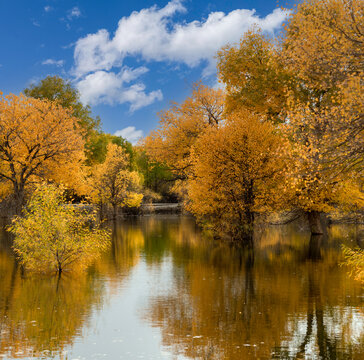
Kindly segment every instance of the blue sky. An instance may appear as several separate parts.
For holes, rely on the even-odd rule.
[[[216,85],[215,61],[214,56],[219,48],[226,43],[235,43],[252,24],[257,24],[267,32],[273,34],[278,32],[286,15],[277,5],[290,7],[293,1],[248,0],[232,1],[199,1],[185,0],[157,1],[87,0],[79,1],[57,0],[20,0],[7,1],[1,0],[0,5],[0,25],[2,50],[0,54],[0,89],[4,94],[20,92],[31,83],[50,75],[59,75],[72,81],[73,85],[79,89],[83,102],[91,105],[94,114],[101,117],[104,131],[120,134],[132,141],[156,127],[158,121],[157,112],[168,107],[171,101],[181,101],[189,94],[192,84],[201,79],[210,86]]]

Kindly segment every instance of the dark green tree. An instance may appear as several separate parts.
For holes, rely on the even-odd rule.
[[[79,119],[79,124],[85,132],[84,135],[86,139],[95,131],[100,130],[100,117],[92,117],[90,106],[81,104],[79,91],[73,87],[69,80],[66,80],[56,75],[54,76],[48,76],[44,79],[40,80],[38,84],[31,84],[28,88],[24,89],[24,93],[26,96],[40,99],[47,99],[52,101],[56,101],[62,106],[66,108],[72,108],[72,112],[73,116]]]

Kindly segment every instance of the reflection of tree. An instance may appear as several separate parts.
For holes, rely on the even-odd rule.
[[[296,332],[291,334],[292,340],[287,342],[283,341],[283,346],[274,349],[274,354],[281,359],[295,359],[308,358],[313,348],[320,359],[342,359],[361,358],[364,354],[364,349],[360,345],[356,348],[352,345],[355,325],[352,321],[352,317],[357,310],[350,308],[347,310],[341,309],[335,312],[332,295],[338,287],[338,281],[334,274],[330,275],[332,269],[326,267],[325,260],[322,254],[322,245],[325,239],[322,235],[312,235],[306,253],[306,263],[305,263],[307,274],[306,309],[305,313],[306,321],[305,328],[302,323],[296,324]],[[294,348],[296,353],[287,352],[287,348]],[[334,331],[335,328],[340,329],[340,334]],[[363,329],[359,332],[359,336],[363,336]],[[362,318],[358,320],[363,325],[364,319]],[[341,282],[345,282],[345,278],[339,280]],[[326,268],[320,271],[320,267]],[[350,317],[346,316],[349,311]]]
[[[111,249],[100,257],[88,271],[75,274],[63,274],[59,277],[42,277],[38,275],[22,274],[21,269],[17,264],[10,250],[11,243],[5,232],[0,240],[0,321],[1,325],[0,346],[0,354],[6,354],[19,357],[48,355],[48,352],[60,354],[65,347],[72,344],[74,337],[80,334],[82,330],[87,324],[89,316],[94,308],[99,306],[104,300],[103,298],[105,283],[102,279],[106,278],[110,279],[109,285],[112,291],[114,285],[120,284],[120,276],[127,275],[132,267],[138,262],[140,251],[144,245],[144,236],[139,226],[129,222],[129,224],[113,224],[113,239]]]
[[[140,228],[132,222],[128,223],[122,223],[114,222],[111,223],[112,231],[112,242],[110,251],[104,253],[102,257],[96,261],[94,269],[99,273],[107,277],[112,280],[119,279],[120,275],[127,275],[130,269],[138,263],[140,256],[140,252],[144,245],[144,235]]]
[[[2,279],[1,287],[7,292],[2,291],[1,318],[0,354],[8,354],[12,356],[40,356],[44,351],[56,352],[60,353],[65,346],[71,344],[75,336],[79,334],[93,308],[102,302],[103,287],[101,283],[91,278],[84,273],[76,278],[69,278],[64,275],[58,277],[40,278],[39,276],[22,278],[20,271],[14,262],[9,262],[8,265],[10,286],[3,286],[7,279]]]
[[[353,325],[355,320],[360,326],[364,321],[358,309],[362,305],[360,301],[361,287],[346,276],[345,270],[337,267],[340,257],[340,248],[335,241],[319,238],[311,239],[293,227],[270,228],[263,232],[253,251],[214,241],[197,230],[193,219],[146,217],[114,224],[112,249],[95,262],[88,272],[75,278],[68,277],[54,278],[25,277],[14,262],[5,240],[0,243],[0,321],[1,325],[0,352],[20,357],[32,352],[37,356],[44,350],[59,352],[73,341],[86,325],[91,311],[103,301],[103,285],[106,279],[111,290],[120,288],[120,283],[141,259],[150,267],[162,268],[163,260],[167,258],[173,263],[171,290],[153,298],[144,316],[154,326],[160,326],[163,344],[172,348],[174,353],[200,359],[222,359],[289,358],[364,359],[362,333]],[[312,347],[314,354],[308,352]]]
[[[173,228],[169,235],[176,240],[166,247],[172,255],[174,263],[174,292],[166,296],[158,296],[153,299],[145,314],[146,318],[162,329],[163,344],[172,348],[174,353],[180,353],[191,358],[214,359],[295,358],[305,357],[305,349],[315,336],[317,343],[314,356],[324,359],[344,358],[343,348],[351,349],[354,358],[363,356],[363,344],[356,345],[352,344],[353,324],[346,319],[344,314],[359,305],[359,287],[345,276],[345,272],[337,266],[340,254],[339,247],[322,238],[308,240],[305,234],[301,234],[294,229],[285,228],[283,235],[280,228],[271,228],[263,234],[254,251],[232,247],[201,238],[195,242],[196,233],[195,228],[184,225],[183,229]],[[306,333],[288,344],[286,340],[294,336],[296,320],[306,318],[306,328],[300,324],[297,331],[305,329]],[[338,336],[328,324],[338,327],[344,325]],[[338,294],[350,294],[351,298],[344,303]],[[186,239],[188,231],[194,233],[190,245]]]

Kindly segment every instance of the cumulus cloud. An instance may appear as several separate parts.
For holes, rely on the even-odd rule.
[[[175,16],[187,11],[181,0],[172,0],[164,8],[153,7],[136,11],[125,17],[121,18],[114,34],[110,34],[105,28],[77,40],[75,46],[74,55],[75,65],[73,69],[83,100],[89,103],[131,103],[131,112],[162,98],[162,92],[158,90],[147,93],[144,84],[140,82],[125,87],[125,73],[140,76],[143,72],[144,67],[133,70],[123,68],[124,59],[129,57],[147,62],[151,61],[184,64],[191,68],[204,63],[203,76],[214,74],[216,65],[215,54],[225,44],[238,42],[245,31],[255,25],[259,26],[264,32],[273,32],[279,28],[288,14],[284,10],[277,8],[265,17],[258,16],[254,10],[238,9],[226,14],[222,12],[211,12],[206,19],[187,22],[177,22],[173,20]],[[115,72],[115,68],[121,68],[120,72]]]
[[[102,71],[97,71],[93,73],[89,74],[77,83],[77,87],[81,95],[81,101],[85,103],[94,105],[104,103],[112,105],[115,104],[129,103],[131,112],[148,105],[157,100],[162,100],[163,96],[161,90],[152,91],[148,93],[145,92],[145,85],[141,83],[126,85],[148,71],[148,69],[144,67],[140,67],[135,69],[124,68],[118,73]]]
[[[135,130],[137,129],[133,126],[129,126],[121,130],[116,131],[114,135],[116,136],[120,136],[125,139],[132,143],[132,144],[136,144],[139,139],[143,136],[143,131],[141,130]]]
[[[64,60],[47,59],[42,62],[42,65],[53,65],[58,67],[62,67],[64,64]]]
[[[51,6],[47,5],[48,6],[44,6],[44,10],[45,12],[49,12],[53,10],[53,8]]]
[[[187,11],[180,0],[173,0],[164,7],[159,9],[155,6],[132,13],[129,17],[124,17],[119,21],[117,29],[113,37],[104,28],[77,41],[74,54],[76,67],[75,72],[79,75],[98,70],[108,70],[115,66],[122,64],[123,59],[128,56],[140,57],[147,61],[166,61],[180,62],[192,67],[199,65],[203,60],[213,64],[216,51],[227,43],[237,42],[245,31],[256,24],[264,31],[272,32],[280,27],[287,14],[283,9],[278,8],[265,17],[259,17],[254,10],[238,9],[226,14],[222,12],[213,12],[203,21],[173,23],[172,19],[174,15]]]

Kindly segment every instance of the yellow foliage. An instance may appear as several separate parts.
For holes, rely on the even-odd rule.
[[[62,195],[62,190],[50,185],[41,184],[37,186],[23,212],[23,217],[15,217],[9,229],[15,236],[14,243],[14,250],[22,264],[28,269],[38,271],[61,271],[70,269],[77,265],[85,266],[109,245],[110,235],[108,231],[97,228],[94,216],[71,205],[66,204]]]
[[[290,187],[295,193],[294,204],[308,211],[330,212],[334,207],[342,206],[346,211],[364,206],[363,194],[359,189],[358,179],[363,175],[364,152],[363,147],[364,134],[363,113],[364,96],[362,91],[364,54],[363,50],[364,36],[360,28],[363,21],[363,2],[358,0],[307,0],[298,5],[297,11],[292,14],[289,21],[284,42],[284,54],[287,65],[297,77],[297,83],[301,88],[301,96],[297,97],[293,92],[288,93],[287,114],[287,135],[292,141],[294,165],[290,169]]]
[[[110,142],[107,147],[107,154],[104,163],[95,165],[92,170],[92,174],[90,178],[91,196],[95,201],[102,203],[111,203],[114,207],[119,206],[131,206],[139,207],[141,203],[143,196],[139,191],[140,185],[140,178],[137,172],[128,170],[129,163],[128,160],[128,155],[123,148]]]
[[[363,72],[364,40],[363,24],[364,18],[364,4],[362,0],[306,0],[297,5],[297,10],[292,13],[287,24],[284,44],[286,56],[293,71],[308,85],[322,90],[329,91],[348,77],[354,74],[362,76]]]
[[[225,84],[227,94],[226,99],[226,103],[227,111],[233,111],[242,107],[245,107],[252,111],[266,115],[271,120],[276,121],[280,121],[284,120],[282,112],[285,102],[285,89],[290,78],[292,78],[284,65],[278,48],[271,39],[266,36],[259,30],[254,29],[245,33],[238,46],[227,45],[218,52],[218,64],[219,80]]]

